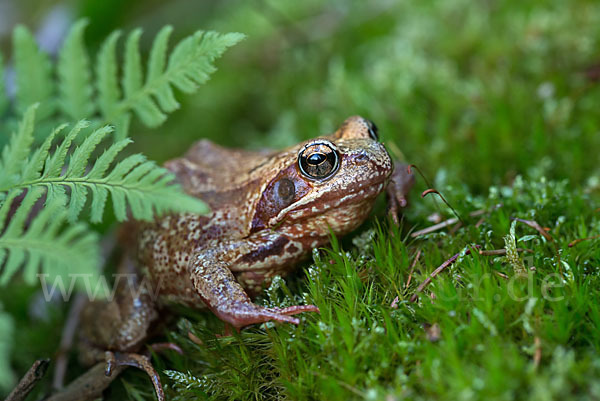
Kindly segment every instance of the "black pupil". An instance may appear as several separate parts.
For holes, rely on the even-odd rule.
[[[316,166],[324,162],[327,158],[323,153],[314,153],[308,157],[307,160],[308,164],[310,164]]]

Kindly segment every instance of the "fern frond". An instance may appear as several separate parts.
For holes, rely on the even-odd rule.
[[[59,127],[50,134],[41,146],[31,153],[31,158],[26,157],[31,151],[34,114],[34,107],[27,111],[20,130],[13,137],[11,144],[3,154],[2,166],[13,166],[9,178],[0,178],[0,200],[12,191],[47,189],[47,204],[53,204],[64,198],[68,187],[70,195],[67,203],[68,217],[70,221],[75,221],[91,196],[91,219],[95,222],[101,221],[107,198],[111,195],[116,217],[121,221],[126,220],[128,209],[135,219],[150,220],[157,214],[168,212],[182,212],[205,213],[207,209],[205,204],[198,199],[184,193],[179,186],[174,185],[174,175],[139,154],[132,155],[119,162],[115,161],[121,152],[131,141],[126,139],[113,143],[95,161],[91,161],[93,153],[112,130],[109,126],[102,127],[85,136],[80,145],[71,154],[69,151],[74,141],[81,132],[88,127],[89,123],[82,120],[72,128],[57,145],[55,150],[51,153],[52,144],[57,136],[62,136],[65,125]]]
[[[31,33],[23,26],[17,27],[13,34],[13,43],[17,86],[16,99],[17,111],[22,112],[31,104],[41,103],[37,115],[38,121],[45,121],[51,117],[59,117],[58,121],[72,121],[84,118],[94,122],[94,126],[109,124],[115,127],[117,138],[122,139],[127,136],[132,116],[136,115],[146,126],[155,127],[163,123],[171,112],[179,107],[173,92],[174,86],[186,93],[193,93],[215,71],[214,62],[227,49],[243,39],[244,35],[237,33],[198,32],[182,40],[169,55],[168,41],[173,28],[166,26],[160,31],[153,42],[145,73],[139,46],[142,31],[138,28],[130,33],[125,41],[123,64],[119,65],[117,54],[117,46],[121,35],[120,31],[113,32],[104,42],[95,60],[95,82],[93,82],[90,61],[84,45],[84,32],[88,21],[82,19],[74,25],[66,37],[58,57],[57,67],[58,85],[56,89],[53,78],[53,66],[47,54],[41,51]],[[0,114],[7,103],[5,98],[0,94]]]
[[[18,132],[13,135],[8,145],[4,146],[0,160],[0,170],[2,173],[0,176],[0,188],[8,188],[18,180],[18,176],[24,166],[32,144],[34,139],[33,135],[35,114],[37,104],[26,110],[24,117],[19,126]],[[3,198],[0,193],[0,200]]]
[[[245,37],[238,33],[221,34],[214,32],[198,32],[180,42],[173,51],[167,62],[167,49],[171,28],[165,26],[157,36],[152,47],[145,81],[139,48],[139,40],[141,36],[141,30],[136,30],[129,34],[126,40],[122,81],[122,95],[117,80],[118,69],[116,58],[116,46],[120,33],[115,33],[108,38],[103,45],[97,59],[98,89],[100,96],[100,107],[104,120],[115,125],[119,139],[125,137],[129,124],[132,111],[147,125],[153,127],[161,124],[166,118],[166,114],[175,110],[178,106],[171,88],[174,86],[187,93],[194,93],[198,86],[206,81],[215,70],[213,63],[215,59],[221,56],[226,49],[234,45]]]
[[[67,212],[64,207],[64,200],[57,199],[53,202],[47,202],[46,206],[33,217],[30,223],[26,224],[27,220],[32,217],[33,208],[45,191],[40,187],[27,192],[13,216],[9,218],[10,210],[14,200],[21,191],[11,191],[0,208],[0,265],[0,285],[5,285],[22,266],[24,270],[23,275],[26,282],[33,284],[40,270],[51,279],[71,273],[86,274],[94,280],[98,277],[99,250],[97,244],[97,234],[89,230],[85,224],[79,223],[66,226],[67,218]]]
[[[92,102],[93,88],[91,82],[90,61],[84,45],[83,37],[85,28],[88,24],[87,20],[79,20],[72,28],[66,38],[61,49],[57,67],[59,82],[59,106],[62,113],[74,121],[85,118],[89,118],[93,115],[95,108],[93,100]]]
[[[48,56],[39,49],[33,36],[24,26],[17,26],[14,31],[13,36],[13,46],[15,59],[16,81],[17,87],[16,98],[18,110],[23,113],[31,104],[40,103],[40,107],[37,114],[39,119],[44,119],[52,115],[55,111],[54,86],[54,82],[52,78],[52,65]]]

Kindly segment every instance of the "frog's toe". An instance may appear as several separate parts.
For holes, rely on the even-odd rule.
[[[271,316],[269,316],[269,319],[264,321],[275,321],[294,324],[297,325],[301,322],[298,318],[294,318],[287,315],[276,313],[275,313]]]
[[[285,308],[266,308],[249,302],[243,303],[236,304],[227,310],[216,311],[220,319],[236,328],[244,327],[253,324],[262,323],[272,321],[295,324],[299,324],[299,319],[291,316],[297,314],[305,312],[319,312],[318,306],[310,305],[305,305],[293,306]]]
[[[318,307],[314,305],[295,305],[297,306],[292,306],[284,308],[270,308],[274,311],[280,314],[287,315],[293,315],[305,312],[313,312],[320,313],[320,311]]]
[[[286,314],[284,314],[277,310],[258,306],[259,305],[250,304],[246,308],[236,311],[233,321],[229,322],[235,327],[243,327],[251,324],[262,323],[270,321],[275,321],[295,324],[299,324],[299,319],[291,317]]]

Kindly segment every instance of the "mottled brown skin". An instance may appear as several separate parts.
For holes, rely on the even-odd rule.
[[[326,244],[331,234],[343,235],[353,230],[366,219],[377,196],[389,185],[390,210],[395,212],[402,206],[413,179],[404,168],[395,170],[385,147],[378,140],[375,126],[368,120],[355,116],[347,119],[333,135],[316,138],[278,152],[255,152],[226,149],[205,140],[198,141],[184,157],[167,162],[166,167],[174,173],[186,192],[207,202],[212,210],[209,215],[180,214],[163,217],[152,223],[140,224],[134,230],[137,234],[137,268],[151,283],[150,290],[141,291],[141,295],[123,294],[120,301],[94,310],[90,307],[87,312],[93,320],[91,327],[85,330],[87,343],[95,348],[119,352],[132,352],[143,343],[148,328],[157,315],[154,311],[161,305],[175,303],[198,308],[207,307],[223,321],[236,328],[272,320],[298,324],[298,320],[290,315],[308,311],[319,311],[314,305],[296,306],[283,309],[262,307],[253,303],[249,295],[255,295],[276,275],[285,275],[314,248]],[[299,156],[320,153],[329,157],[336,153],[338,164],[328,162],[309,166],[316,175],[311,177],[300,167]],[[113,313],[117,316],[115,325],[97,317]],[[150,291],[158,295],[157,301],[150,296]],[[318,175],[331,170],[325,177]]]

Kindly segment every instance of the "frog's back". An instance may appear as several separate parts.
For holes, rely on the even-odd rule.
[[[259,164],[264,157],[264,153],[242,151],[226,149],[205,140],[196,143],[184,157],[168,161],[164,166],[174,173],[185,192],[201,199],[209,205],[211,211],[206,216],[186,213],[165,216],[151,223],[143,223],[138,227],[137,238],[137,253],[140,266],[151,279],[154,285],[160,284],[160,298],[197,306],[201,301],[191,287],[187,270],[194,253],[200,248],[209,248],[225,240],[244,238],[250,224],[247,211],[255,201],[246,194],[252,194],[251,186],[260,184],[249,179],[244,172]]]
[[[166,162],[165,167],[174,173],[186,193],[201,199],[209,205],[211,212],[205,216],[197,216],[185,215],[181,216],[184,221],[196,220],[197,225],[205,228],[204,232],[200,233],[201,240],[215,240],[221,238],[233,238],[245,235],[250,225],[250,213],[256,201],[256,194],[260,193],[261,180],[256,177],[252,178],[251,172],[261,166],[268,158],[268,152],[256,152],[224,148],[207,140],[200,140],[183,157]]]
[[[166,168],[175,173],[185,192],[203,200],[211,206],[211,210],[217,210],[226,205],[243,206],[239,204],[247,200],[239,195],[253,192],[251,187],[259,184],[257,179],[252,180],[250,173],[261,166],[268,158],[268,153],[224,148],[207,140],[200,140],[183,157],[171,160],[164,164]]]

